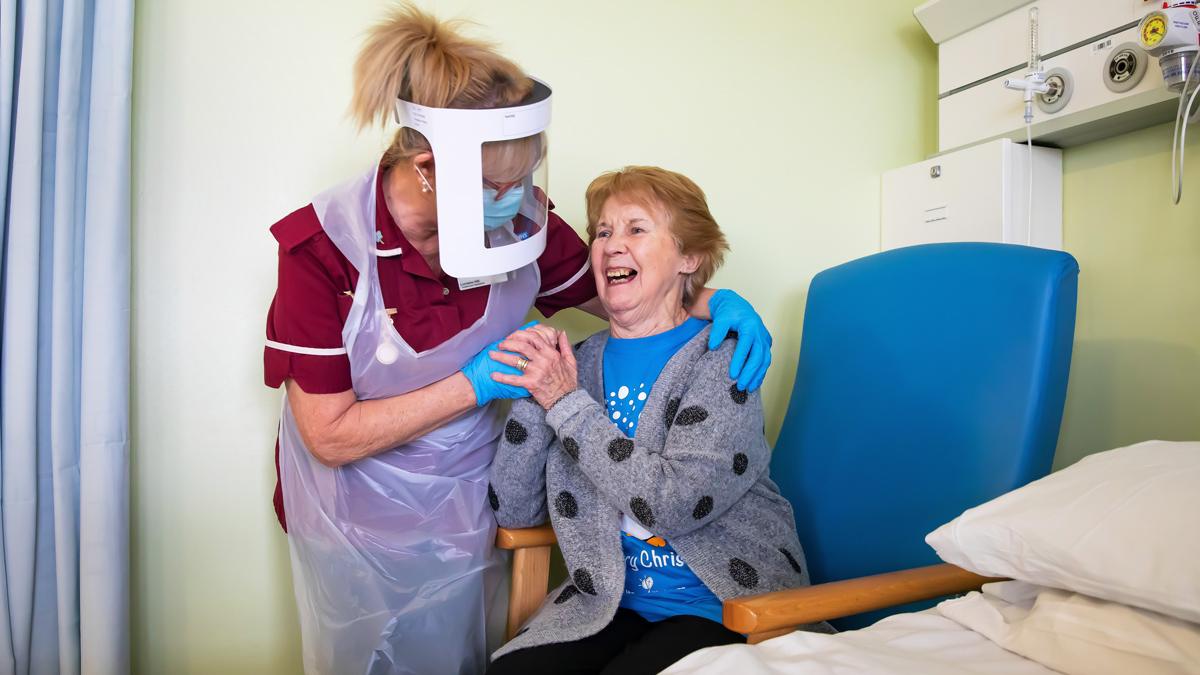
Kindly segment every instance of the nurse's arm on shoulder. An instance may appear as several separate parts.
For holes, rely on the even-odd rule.
[[[299,431],[306,445],[315,458],[326,466],[338,467],[414,440],[439,427],[476,406],[476,396],[471,384],[461,371],[449,377],[408,393],[388,398],[359,401],[352,390],[331,394],[312,394],[305,392],[292,378],[286,381],[288,400]]]
[[[709,350],[715,350],[732,333],[736,333],[737,345],[729,367],[729,377],[735,381],[739,390],[754,392],[760,388],[771,362],[771,350],[773,339],[759,315],[747,301],[736,293],[727,289],[714,289],[705,287],[698,292],[694,301],[688,310],[691,317],[713,321],[709,342]],[[579,309],[607,320],[608,316],[599,299],[595,297],[579,305]]]

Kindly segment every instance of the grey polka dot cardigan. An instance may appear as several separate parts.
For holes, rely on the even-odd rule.
[[[579,639],[598,633],[614,617],[624,589],[625,571],[621,540],[620,512],[624,511],[670,543],[701,580],[721,599],[807,585],[808,577],[790,506],[768,476],[769,451],[763,433],[761,396],[738,391],[727,375],[735,341],[728,340],[716,351],[707,350],[708,327],[683,346],[664,367],[641,413],[635,438],[629,439],[609,421],[603,406],[602,357],[608,332],[595,334],[577,348],[580,389],[566,396],[547,412],[529,398],[514,402],[490,475],[489,498],[500,526],[515,528],[535,526],[551,520],[568,568],[569,578],[555,590],[517,636],[493,654],[494,658],[520,648]]]

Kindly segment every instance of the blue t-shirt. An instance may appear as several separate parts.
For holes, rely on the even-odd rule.
[[[622,514],[622,543],[626,566],[625,587],[620,606],[635,611],[648,620],[655,621],[678,615],[695,615],[720,623],[722,619],[722,603],[691,570],[669,543],[646,529],[630,516]],[[640,415],[654,383],[671,357],[708,324],[704,321],[690,318],[678,327],[649,337],[624,339],[609,338],[603,357],[603,375],[606,392],[606,408],[610,421],[629,437],[634,437]]]

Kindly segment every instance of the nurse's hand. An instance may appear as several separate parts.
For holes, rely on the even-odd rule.
[[[520,370],[493,359],[491,354],[502,354],[496,351],[502,341],[496,341],[483,349],[470,360],[461,371],[469,381],[475,393],[477,406],[483,406],[494,400],[503,399],[527,398],[531,393],[522,387],[506,384],[492,378],[493,374],[502,373],[512,375],[520,375]],[[511,355],[514,360],[517,356]]]
[[[496,373],[491,376],[498,382],[506,385],[525,388],[544,409],[549,410],[557,401],[578,388],[578,370],[572,347],[565,332],[558,332],[553,342],[549,333],[532,330],[522,330],[511,335],[498,345],[503,351],[495,351],[491,353],[492,358],[502,363],[524,371],[518,375]]]
[[[717,349],[731,331],[736,333],[737,344],[730,365],[729,377],[736,380],[737,389],[754,392],[760,387],[771,362],[770,350],[773,340],[760,316],[746,300],[731,290],[721,289],[714,293],[708,303],[713,323],[710,335],[709,350]]]

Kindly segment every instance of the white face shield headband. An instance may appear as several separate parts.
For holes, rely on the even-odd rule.
[[[545,130],[549,126],[552,92],[548,86],[534,78],[534,90],[519,106],[491,109],[454,109],[429,107],[398,99],[394,105],[398,124],[421,133],[429,143],[436,162],[436,200],[441,268],[458,279],[489,277],[516,270],[536,260],[545,249],[548,210],[546,144]]]

